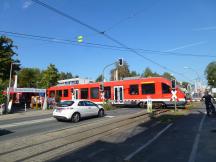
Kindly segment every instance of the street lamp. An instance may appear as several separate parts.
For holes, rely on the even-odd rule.
[[[12,61],[10,69],[10,73],[9,84],[7,94],[7,110],[9,109],[8,105],[9,107],[10,93],[11,83],[12,71],[13,65],[18,65],[18,63],[13,63]]]
[[[117,63],[118,63],[119,66],[123,66],[123,58],[119,58],[121,59],[117,59],[119,60],[107,65],[103,68],[102,75],[102,80],[100,85],[100,89],[102,94],[103,101],[104,103],[104,75],[105,69]]]

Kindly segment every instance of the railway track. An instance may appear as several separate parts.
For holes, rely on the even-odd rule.
[[[114,118],[107,118],[106,120],[102,120],[97,122],[81,124],[67,128],[61,129],[55,131],[28,136],[0,142],[0,157],[1,161],[44,161],[49,160],[53,158],[61,156],[63,154],[73,151],[98,140],[103,137],[108,136],[127,129],[133,127],[150,120],[149,114],[143,111],[138,113],[127,115],[122,116]],[[170,110],[155,110],[154,112],[155,116],[158,116],[165,113]]]

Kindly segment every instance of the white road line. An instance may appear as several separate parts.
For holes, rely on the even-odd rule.
[[[49,121],[51,121],[55,119],[52,117],[49,118],[41,119],[27,121],[15,123],[8,124],[2,125],[0,125],[0,129],[10,128],[13,127],[20,126],[29,125],[33,124],[38,123]]]
[[[155,136],[150,140],[146,143],[130,154],[123,160],[125,161],[130,161],[134,156],[147,147],[153,142],[163,133],[171,126],[174,124],[172,123],[171,123],[168,125]]]
[[[206,115],[204,114],[200,122],[197,134],[194,141],[191,153],[189,159],[189,161],[187,162],[195,162],[196,156],[197,151],[200,138],[200,134],[203,126],[204,121],[206,117]]]
[[[105,149],[101,148],[102,149],[97,150],[89,155],[88,158],[92,158],[93,157],[99,153],[103,152]]]
[[[116,117],[114,116],[107,115],[104,117],[111,118]]]

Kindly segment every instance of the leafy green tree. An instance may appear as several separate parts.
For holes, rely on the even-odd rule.
[[[143,73],[142,76],[145,77],[158,77],[161,75],[157,74],[159,73],[153,72],[148,66]]]
[[[6,96],[2,93],[4,89],[2,85],[0,83],[0,105],[4,103],[6,103]]]
[[[59,75],[59,80],[63,80],[68,79],[74,78],[73,77],[72,73],[68,72],[64,73],[66,72],[60,72]]]
[[[209,63],[205,70],[205,74],[208,81],[208,85],[215,87],[216,87],[216,61],[212,61],[214,62]]]
[[[140,74],[139,74],[135,71],[131,71],[130,74],[131,77],[140,76]]]
[[[168,72],[164,72],[162,76],[167,79],[170,80],[175,79],[175,77],[171,74]]]
[[[113,69],[112,69],[110,73],[111,73],[111,79],[109,80],[114,80],[115,76],[115,72],[118,68],[118,79],[122,79],[126,77],[130,77],[130,72],[128,63],[125,61],[124,60],[123,66],[119,66],[119,65],[117,62],[115,66],[117,66]]]
[[[25,87],[38,88],[38,85],[41,79],[41,71],[37,68],[23,68],[19,71],[18,76],[18,86],[21,87]]]
[[[102,75],[103,74],[99,75],[95,81],[96,82],[101,82],[103,79]]]
[[[17,59],[12,58],[16,55],[17,55],[14,51],[15,48],[18,48],[13,44],[13,40],[5,36],[0,36],[0,79],[4,81],[8,79],[9,79],[11,66],[11,63],[16,63],[16,64],[13,64],[13,68],[12,74],[15,74],[15,72],[20,70],[20,65],[18,63],[20,63],[21,62]]]
[[[55,66],[54,64],[50,64],[47,68],[46,70],[42,71],[42,78],[40,83],[40,87],[43,88],[47,88],[51,86],[55,86],[56,85],[59,78],[58,70]]]

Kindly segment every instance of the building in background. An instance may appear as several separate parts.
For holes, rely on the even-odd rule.
[[[58,81],[58,85],[56,86],[70,85],[78,84],[82,84],[93,83],[93,80],[91,80],[87,78],[73,78],[69,79],[61,80]]]

